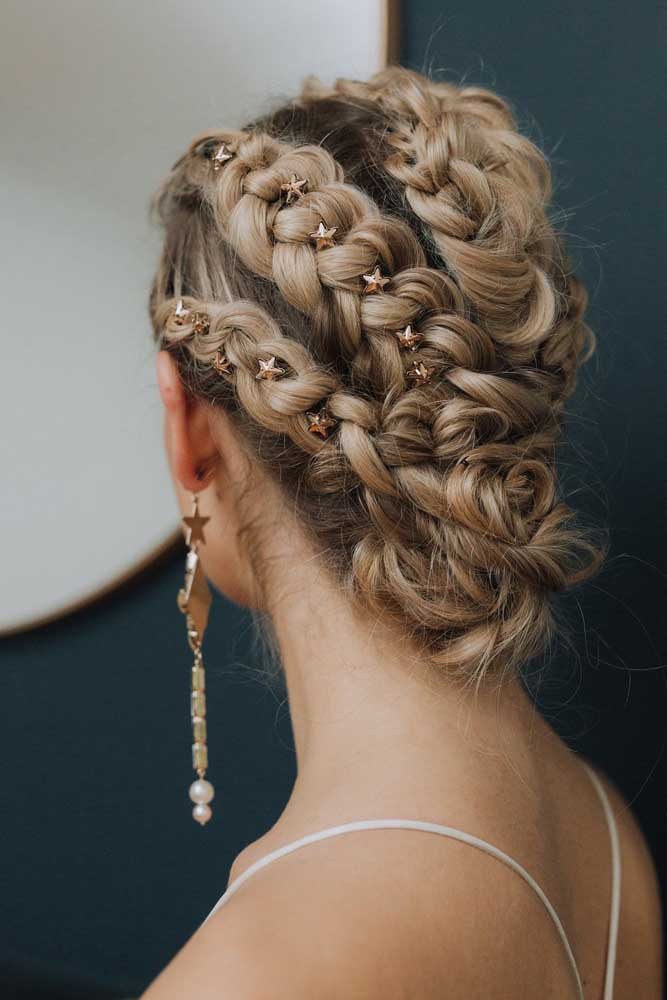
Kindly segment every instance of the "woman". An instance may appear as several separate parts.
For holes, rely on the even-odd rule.
[[[167,451],[194,558],[182,597],[197,661],[205,612],[190,595],[196,565],[228,598],[262,613],[281,656],[294,730],[299,773],[279,822],[235,859],[226,896],[144,996],[148,997],[328,998],[612,997],[661,996],[660,913],[654,871],[643,837],[616,789],[574,755],[537,714],[521,683],[519,668],[543,649],[553,632],[551,595],[590,577],[602,558],[558,494],[553,457],[561,413],[594,340],[584,320],[586,294],[547,215],[551,177],[543,153],[519,133],[507,103],[487,90],[438,83],[394,67],[366,82],[340,81],[330,91],[311,79],[298,99],[241,131],[216,130],[197,137],[166,179],[155,201],[167,237],[151,296]],[[204,780],[193,784],[194,818],[208,820],[212,787]]]

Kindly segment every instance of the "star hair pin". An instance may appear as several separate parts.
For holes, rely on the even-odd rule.
[[[406,376],[415,386],[428,384],[431,380],[432,375],[435,370],[435,366],[427,366],[422,362],[414,361],[411,368],[407,371]]]
[[[330,431],[337,425],[337,421],[330,416],[325,405],[317,412],[307,411],[306,416],[309,421],[308,431],[320,435],[324,438],[328,437]]]
[[[421,333],[412,330],[412,326],[409,324],[402,330],[394,332],[401,348],[413,351],[415,351],[420,342],[424,339]]]
[[[211,158],[214,171],[219,171],[225,163],[232,158],[234,154],[226,143],[222,142],[217,149]]]
[[[375,294],[384,291],[384,287],[392,279],[383,276],[379,266],[376,266],[372,274],[363,274],[363,280],[367,283],[362,294]]]
[[[285,374],[286,369],[281,367],[276,364],[276,357],[273,356],[268,359],[258,359],[259,369],[255,376],[256,379],[274,380]]]
[[[309,234],[309,238],[315,241],[317,251],[335,246],[334,236],[337,231],[337,227],[333,227],[327,228],[324,222],[320,221],[318,228],[316,231]]]
[[[231,374],[233,367],[232,363],[222,351],[217,351],[213,363],[213,368],[220,374]]]
[[[192,325],[192,331],[196,334],[203,334],[209,331],[210,325],[210,320],[207,314],[203,312],[196,311],[191,314],[191,318],[189,321]]]
[[[171,319],[175,325],[180,326],[191,324],[193,333],[199,334],[208,332],[210,324],[209,316],[205,313],[200,311],[194,311],[185,307],[182,298],[179,298],[176,306],[171,315]]]
[[[176,325],[183,325],[188,322],[188,318],[190,315],[190,310],[185,307],[182,298],[180,298],[172,314],[172,319]]]
[[[282,184],[280,189],[285,195],[285,205],[291,204],[292,198],[299,198],[305,193],[304,189],[307,184],[307,179],[300,178],[293,172],[289,181]]]

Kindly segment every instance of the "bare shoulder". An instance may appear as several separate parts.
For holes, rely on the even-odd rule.
[[[617,976],[620,981],[636,982],[637,970],[641,968],[641,974],[648,984],[662,983],[662,917],[659,884],[652,854],[630,804],[607,776],[593,767],[607,794],[617,824],[621,857],[621,906],[619,930],[619,951],[617,961]],[[655,998],[663,995],[658,991]]]
[[[307,949],[315,937],[303,921],[299,887],[288,905],[284,892],[276,892],[276,880],[267,878],[241,892],[197,931],[143,995],[141,1000],[180,1000],[187,995],[203,1000],[232,997],[236,1000],[279,1000],[290,997],[295,999],[328,995],[319,985],[324,972]]]
[[[174,1000],[183,996],[184,986],[201,1000],[232,996],[237,1000],[309,1000],[316,995],[321,1000],[352,996],[377,997],[391,995],[391,991],[369,989],[374,955],[378,948],[382,919],[373,920],[368,874],[353,888],[350,867],[349,837],[323,845],[285,857],[253,876],[206,924],[201,927],[144,995],[143,1000]],[[248,866],[242,853],[233,866],[230,882]],[[385,879],[390,876],[385,866]]]
[[[502,988],[505,994],[544,998],[562,996],[570,975],[558,947],[517,963],[507,963],[507,953],[526,954],[523,930],[541,916],[540,904],[513,873],[486,856],[459,843],[397,829],[388,835],[366,830],[316,844],[283,858],[254,875],[192,938],[144,996],[144,1000],[171,1000],[182,996],[184,987],[202,1000],[230,996],[243,1000],[297,1000],[317,996],[319,1000],[340,1000],[356,996],[374,1000],[403,994],[461,1000]],[[555,992],[543,990],[545,965]],[[506,918],[508,905],[514,914],[511,923]]]
[[[344,959],[350,956],[351,937],[345,908],[327,877],[318,871],[316,880],[310,863],[298,864],[286,857],[248,881],[208,922],[201,927],[146,992],[141,1000],[175,1000],[182,997],[186,986],[189,994],[203,1000],[230,996],[238,1000],[298,1000],[316,996],[325,1000],[339,996],[336,990],[350,976]]]
[[[177,1000],[187,992],[204,1000],[230,996],[240,1000],[298,1000],[316,996],[321,1000],[363,997],[368,1000],[404,995],[453,1000],[494,994],[544,1000],[572,994],[572,974],[561,943],[536,894],[506,866],[463,843],[408,830],[359,831],[317,842],[283,857],[252,875],[206,925],[202,926],[144,995],[144,1000]],[[656,872],[649,848],[629,805],[605,775],[597,771],[616,817],[621,851],[622,893],[616,976],[619,996],[640,990],[642,997],[659,999],[662,976],[662,920]],[[580,930],[574,939],[578,961],[588,962],[591,981],[599,975],[608,903],[607,861],[596,867],[601,832],[599,811],[592,827],[579,832],[595,845],[584,852],[582,866],[560,887],[563,910]],[[244,850],[233,866],[232,879],[244,872],[269,843]],[[578,885],[584,903],[579,920],[566,904]],[[588,909],[585,900],[600,888],[598,908]],[[559,875],[551,888],[559,892]]]

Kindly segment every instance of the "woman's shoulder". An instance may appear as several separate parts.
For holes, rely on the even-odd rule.
[[[633,809],[632,803],[628,802],[616,784],[602,771],[588,762],[588,766],[595,774],[602,785],[610,805],[618,835],[620,856],[621,895],[618,940],[617,977],[621,982],[626,974],[629,981],[654,984],[662,981],[662,916],[659,883],[652,852]],[[635,956],[630,963],[626,956]]]
[[[636,900],[635,906],[641,899],[641,908],[646,919],[650,919],[659,926],[661,918],[659,884],[656,869],[651,850],[633,808],[633,804],[626,799],[620,789],[608,775],[589,761],[586,766],[594,773],[604,790],[611,810],[619,841],[621,868],[621,894],[622,902]]]
[[[312,844],[258,871],[195,935],[145,995],[145,1000],[169,1000],[181,995],[185,983],[193,985],[200,1000],[228,994],[240,1000],[320,998],[359,996],[374,1000],[408,991],[423,997],[468,998],[501,986],[507,995],[530,996],[530,983],[540,982],[546,959],[538,947],[525,954],[525,928],[540,912],[540,904],[519,885],[514,873],[456,841],[399,829],[390,831],[360,831]],[[566,983],[570,974],[558,947],[550,949],[547,929],[546,962],[551,964],[550,981]],[[252,849],[234,865],[236,875],[245,870],[258,852]],[[523,957],[521,962],[507,963],[508,949]],[[513,920],[505,920],[510,906]]]
[[[145,996],[150,1000],[180,998],[185,984],[202,1000],[228,994],[240,1000],[356,996],[372,999],[400,994],[454,999],[500,992],[509,996],[574,996],[572,972],[560,940],[538,896],[509,867],[461,842],[408,829],[355,831],[311,843],[256,871],[194,936]],[[492,837],[537,877],[565,924],[583,977],[590,983],[603,981],[604,939],[609,910],[610,843],[599,801],[578,763],[567,758],[556,783],[544,793],[555,811],[547,813],[547,827],[516,813],[513,822]],[[652,857],[628,802],[603,774],[596,770],[616,818],[621,852],[622,888],[617,976],[619,996],[632,982],[645,985],[644,997],[655,996],[661,977],[661,913]],[[293,839],[293,831],[278,828],[248,847],[235,859],[230,884],[262,857]],[[550,865],[551,854],[560,859],[565,843],[575,852],[562,864]],[[494,806],[492,813],[497,819],[503,810]],[[557,847],[547,851],[553,837]]]

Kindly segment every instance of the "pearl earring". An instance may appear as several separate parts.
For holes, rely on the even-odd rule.
[[[193,766],[198,778],[190,785],[189,794],[193,804],[193,818],[203,826],[210,820],[212,814],[210,803],[214,796],[214,789],[211,783],[205,779],[208,763],[206,719],[205,673],[201,649],[211,603],[211,594],[199,559],[199,545],[205,544],[204,527],[211,518],[200,516],[197,493],[193,493],[193,513],[181,519],[188,530],[185,581],[177,596],[178,607],[186,617],[188,643],[194,655],[194,662],[191,669],[191,714],[193,734],[192,754]]]

